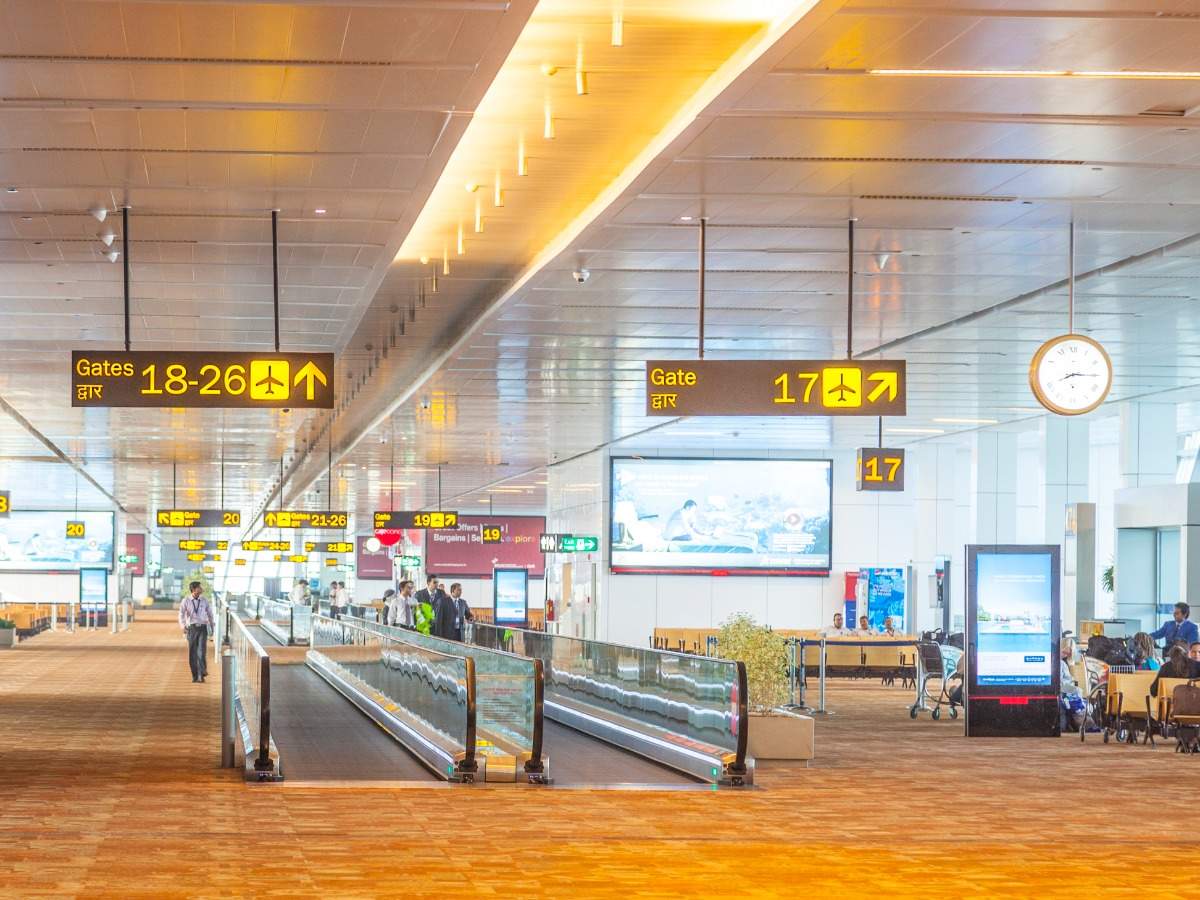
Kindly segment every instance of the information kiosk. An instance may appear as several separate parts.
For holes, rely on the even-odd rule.
[[[966,732],[968,736],[1056,736],[1060,735],[1059,706],[1060,678],[1059,647],[1060,621],[1060,548],[1056,545],[971,545],[967,546],[967,679]]]
[[[493,572],[493,620],[495,625],[525,628],[528,624],[528,570],[524,568],[495,568]]]

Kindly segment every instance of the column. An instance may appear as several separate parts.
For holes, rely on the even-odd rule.
[[[1120,467],[1122,487],[1133,487],[1174,482],[1177,458],[1176,406],[1172,403],[1157,403],[1142,401],[1130,401],[1120,405]]]
[[[1088,489],[1090,448],[1089,439],[1089,421],[1085,418],[1048,415],[1041,419],[1040,469],[1041,479],[1040,504],[1043,520],[1041,540],[1048,544],[1060,544],[1064,541],[1065,509],[1068,504],[1087,501],[1089,497]],[[1025,539],[1032,543],[1040,539],[1035,535],[1030,535]]]
[[[965,541],[957,537],[956,497],[961,494],[956,489],[956,467],[958,447],[931,443],[917,445],[908,451],[912,458],[915,481],[915,512],[914,559],[917,571],[916,612],[916,632],[937,628],[942,626],[942,612],[930,605],[934,558],[941,555],[954,559]],[[950,594],[952,608],[961,598],[961,570],[953,569]]]
[[[982,544],[1016,543],[1017,467],[1017,434],[996,431],[983,431],[976,434],[971,457],[971,477],[972,481],[970,527],[971,543]]]

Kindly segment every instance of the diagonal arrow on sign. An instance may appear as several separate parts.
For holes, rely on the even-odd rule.
[[[890,402],[896,399],[898,392],[898,374],[894,372],[878,372],[868,375],[868,382],[877,382],[878,386],[870,392],[867,398],[868,402],[874,402],[886,391],[888,395],[886,399]]]
[[[306,399],[310,401],[315,399],[315,381],[319,381],[322,386],[327,386],[327,379],[324,373],[310,360],[297,373],[293,381],[293,386],[298,386],[302,381],[306,381]]]

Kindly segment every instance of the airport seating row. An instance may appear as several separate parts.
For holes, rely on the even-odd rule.
[[[853,675],[874,674],[914,666],[917,638],[910,635],[895,637],[874,635],[860,637],[826,638],[826,668],[829,675]],[[716,638],[719,632],[715,629],[673,628],[655,628],[653,645],[662,649],[704,654],[709,646],[709,638]],[[819,664],[820,647],[816,644],[822,637],[819,630],[797,630],[779,629],[775,632],[785,638],[802,638],[815,643],[804,645],[803,664],[807,669],[815,669]],[[710,652],[719,653],[719,649],[715,648]]]

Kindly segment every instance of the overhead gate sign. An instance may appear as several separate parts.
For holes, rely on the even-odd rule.
[[[262,408],[334,408],[334,355],[330,353],[247,353],[236,352],[90,351],[72,352],[72,407]]]

